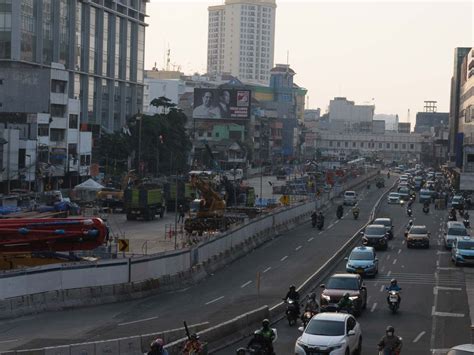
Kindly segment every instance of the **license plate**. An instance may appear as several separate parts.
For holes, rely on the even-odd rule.
[[[396,296],[390,296],[390,302],[398,302],[398,297]]]
[[[361,268],[357,268],[356,271],[356,273],[362,273],[365,271]]]

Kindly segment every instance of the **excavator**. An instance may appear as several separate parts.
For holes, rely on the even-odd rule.
[[[19,267],[43,265],[63,262],[67,259],[65,254],[58,254],[58,252],[70,252],[82,250],[92,250],[104,244],[109,239],[109,231],[104,221],[99,218],[72,218],[68,219],[58,218],[13,218],[2,220],[0,227],[0,269],[11,269]]]
[[[124,192],[129,186],[133,184],[138,180],[138,176],[135,174],[135,170],[131,170],[123,177],[121,185],[121,189],[107,187],[98,192],[97,193],[97,200],[103,207],[107,207],[115,209],[118,208],[122,209],[124,205]]]
[[[223,198],[211,188],[211,182],[192,174],[191,179],[191,185],[199,191],[201,198],[195,200],[191,203],[190,216],[185,219],[184,228],[189,234],[197,233],[198,235],[202,235],[204,231],[219,230],[226,230],[231,221],[228,221],[225,215],[226,204]]]

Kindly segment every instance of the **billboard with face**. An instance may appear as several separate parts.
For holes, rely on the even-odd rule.
[[[196,88],[194,91],[194,101],[193,118],[212,119],[250,119],[250,110],[251,94],[250,90],[228,89],[210,89]]]

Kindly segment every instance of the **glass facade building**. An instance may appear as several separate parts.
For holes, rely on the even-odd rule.
[[[146,4],[148,0],[0,0],[0,65],[8,65],[15,62],[40,68],[50,67],[52,62],[63,64],[69,73],[69,97],[79,99],[81,104],[80,122],[100,125],[106,131],[120,130],[127,118],[142,110],[143,102],[143,84]]]

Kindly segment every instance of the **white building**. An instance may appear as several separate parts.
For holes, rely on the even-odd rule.
[[[226,0],[224,5],[214,6],[209,7],[208,42],[208,61],[207,70],[209,74],[229,73],[243,80],[268,84],[274,61],[274,48],[276,0]]]
[[[351,124],[356,123],[366,122],[370,122],[373,120],[375,107],[374,105],[355,105],[354,101],[350,101],[343,97],[337,97],[330,101],[329,110],[329,120],[331,121],[335,120],[340,121],[350,122]]]

